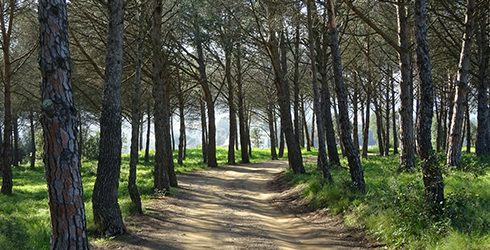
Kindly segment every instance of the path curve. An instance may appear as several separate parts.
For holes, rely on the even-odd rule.
[[[96,244],[94,249],[133,249],[137,250],[176,249],[196,250],[207,249],[258,249],[262,250],[283,249],[287,250],[299,249],[303,250],[312,249],[367,249],[368,247],[334,221],[329,219],[315,220],[313,214],[291,214],[286,212],[277,205],[272,204],[277,193],[268,189],[268,184],[275,175],[287,168],[287,161],[269,161],[260,163],[227,166],[206,170],[194,171],[178,175],[179,186],[177,194],[173,196],[151,201],[145,204],[147,213],[143,216],[131,217],[127,221],[130,228],[134,228],[131,234],[108,244]]]

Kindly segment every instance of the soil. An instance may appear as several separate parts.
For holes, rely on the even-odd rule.
[[[362,230],[345,228],[338,219],[332,218],[320,212],[309,210],[300,197],[301,187],[291,188],[283,171],[288,165],[287,161],[269,161],[260,163],[226,166],[205,170],[193,171],[178,175],[179,187],[174,195],[149,201],[144,204],[146,211],[145,215],[129,217],[126,221],[129,233],[103,243],[91,243],[92,249],[152,250],[161,249],[251,249],[269,250],[278,249],[375,249],[376,245],[365,240]]]

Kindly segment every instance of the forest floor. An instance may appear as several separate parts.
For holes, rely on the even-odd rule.
[[[175,194],[166,197],[145,202],[146,214],[139,216],[133,216],[126,218],[129,234],[111,240],[97,243],[92,241],[92,249],[102,250],[109,249],[135,250],[186,249],[302,249],[376,249],[377,245],[365,240],[363,230],[344,227],[339,219],[330,217],[321,212],[309,210],[300,197],[300,188],[290,188],[283,171],[287,166],[287,161],[281,160],[249,164],[226,166],[205,170],[193,171],[178,175],[179,185]],[[304,161],[315,160],[311,158]]]

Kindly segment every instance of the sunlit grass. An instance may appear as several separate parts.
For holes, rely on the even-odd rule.
[[[368,160],[362,160],[366,185],[368,191],[366,195],[359,194],[352,190],[348,169],[332,170],[335,184],[324,184],[321,173],[317,170],[314,164],[306,164],[307,173],[298,175],[291,172],[287,173],[297,185],[305,183],[304,196],[312,207],[327,210],[330,214],[342,216],[346,223],[367,229],[370,237],[383,242],[392,248],[419,249],[490,249],[490,190],[489,159],[478,159],[473,155],[463,154],[463,166],[459,169],[444,167],[445,196],[446,200],[443,215],[438,217],[432,216],[428,211],[424,195],[424,190],[421,171],[417,169],[411,173],[399,173],[398,168],[398,155],[392,155],[388,157],[369,156]],[[341,164],[346,167],[347,163],[344,157]],[[439,156],[442,165],[445,156]]]

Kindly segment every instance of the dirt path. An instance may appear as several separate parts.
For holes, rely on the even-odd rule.
[[[156,249],[279,249],[367,249],[366,245],[334,221],[314,213],[291,213],[286,202],[280,202],[280,194],[270,190],[270,180],[287,166],[287,161],[271,161],[262,163],[220,167],[215,169],[189,172],[178,176],[180,188],[176,195],[145,203],[147,214],[130,218],[127,222],[132,231],[130,235],[108,243],[94,244],[94,249],[139,249],[143,250]]]

